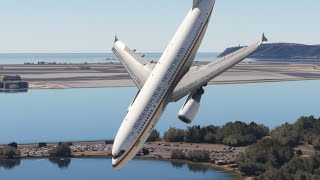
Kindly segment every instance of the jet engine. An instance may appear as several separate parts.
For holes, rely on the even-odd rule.
[[[199,110],[201,97],[204,93],[204,89],[202,87],[197,90],[193,92],[190,93],[186,101],[180,110],[178,116],[179,119],[185,123],[190,124],[194,119]]]

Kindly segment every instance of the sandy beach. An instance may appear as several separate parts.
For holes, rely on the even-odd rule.
[[[22,65],[0,65],[0,74],[16,75],[20,75],[23,79],[28,81],[30,89],[54,89],[77,88],[90,88],[113,87],[133,87],[135,86],[129,75],[121,64],[113,63],[99,64],[60,64],[40,65],[36,64]],[[314,63],[270,62],[257,61],[255,62],[243,62],[219,76],[215,79],[209,82],[209,84],[229,84],[246,83],[269,82],[294,81],[301,80],[311,80],[320,79],[320,63]],[[207,64],[209,62],[197,62],[193,65],[198,66]]]

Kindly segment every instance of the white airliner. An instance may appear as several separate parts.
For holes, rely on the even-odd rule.
[[[139,89],[139,91],[130,106],[115,139],[112,151],[112,164],[114,169],[119,169],[135,156],[142,147],[162,115],[168,103],[177,101],[187,95],[189,95],[178,115],[179,119],[186,123],[191,123],[194,119],[199,109],[201,96],[204,92],[203,87],[211,80],[232,67],[247,57],[255,51],[266,38],[263,36],[262,40],[251,46],[245,47],[233,53],[206,65],[198,68],[191,68],[196,54],[205,34],[215,2],[215,0],[194,0],[192,8],[179,28],[159,60],[156,64],[145,61],[141,56],[130,49],[116,38],[112,49],[114,53],[124,66]]]

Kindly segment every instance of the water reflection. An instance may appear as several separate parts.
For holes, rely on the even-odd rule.
[[[4,168],[6,170],[10,170],[17,166],[19,166],[21,163],[21,159],[8,159],[4,160],[0,160],[0,168]]]
[[[0,179],[24,179],[28,180],[30,179],[63,180],[78,179],[76,180],[89,179],[147,179],[151,177],[154,180],[168,179],[168,173],[172,179],[195,179],[199,180],[218,179],[235,179],[238,178],[229,173],[217,171],[209,168],[207,172],[205,173],[197,168],[192,167],[193,171],[189,170],[188,163],[172,163],[179,167],[183,166],[182,168],[177,170],[171,166],[170,161],[139,160],[134,160],[130,162],[130,166],[127,166],[120,171],[116,171],[110,167],[111,159],[99,158],[89,158],[81,159],[73,158],[71,167],[71,159],[43,159],[34,158],[36,159],[22,159],[21,165],[17,167],[20,163],[20,161],[1,161],[0,174]],[[13,167],[16,167],[12,170],[7,170]]]
[[[24,93],[28,92],[28,89],[0,89],[0,93]]]
[[[186,163],[181,161],[171,161],[171,164],[173,168],[177,169],[181,169]]]
[[[172,167],[176,169],[180,169],[184,167],[184,165],[188,165],[187,166],[189,170],[190,171],[195,173],[199,172],[206,173],[209,169],[210,168],[206,165],[201,164],[189,163],[181,161],[171,161],[171,163]]]
[[[50,161],[53,165],[57,165],[60,169],[67,169],[71,162],[71,159],[69,158],[49,158],[49,163]]]
[[[197,164],[192,163],[188,164],[188,169],[193,172],[199,172],[206,173],[209,169],[210,168],[206,165],[198,164]]]

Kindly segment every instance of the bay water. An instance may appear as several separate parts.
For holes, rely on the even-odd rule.
[[[21,180],[19,179],[34,180],[69,180],[74,179],[78,180],[95,179],[140,179],[148,179],[157,180],[170,179],[174,180],[179,179],[189,180],[193,179],[202,180],[215,179],[220,180],[235,179],[239,179],[239,177],[231,173],[222,172],[212,169],[207,166],[195,164],[186,163],[175,161],[136,160],[130,161],[128,165],[124,167],[119,171],[113,170],[111,166],[111,159],[97,158],[88,158],[86,159],[36,159],[10,160],[0,161],[0,178],[3,180]]]
[[[99,88],[65,89],[31,90],[24,93],[0,93],[0,144],[5,144],[14,141],[20,143],[37,143],[41,141],[46,142],[93,140],[102,140],[114,138],[126,113],[128,106],[132,101],[138,89],[134,87],[128,88]],[[319,99],[320,81],[306,81],[263,83],[241,84],[210,85],[205,88],[205,93],[202,98],[200,110],[193,123],[189,125],[185,124],[178,119],[177,115],[185,99],[183,99],[176,103],[170,103],[167,108],[156,127],[162,135],[169,127],[186,128],[193,125],[213,125],[220,126],[232,121],[241,121],[249,123],[253,121],[267,126],[272,129],[286,122],[294,122],[301,116],[308,116],[313,115],[316,117],[320,117],[320,103]]]

